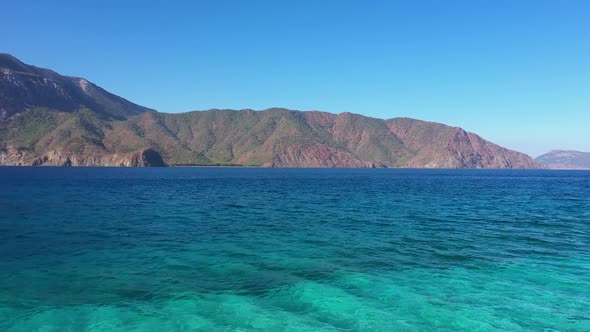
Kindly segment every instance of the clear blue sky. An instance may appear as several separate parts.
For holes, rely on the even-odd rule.
[[[3,2],[0,24],[0,52],[9,52],[27,63],[53,69],[63,74],[83,77],[134,102],[165,112],[180,112],[213,108],[262,109],[276,106],[302,110],[319,110],[337,113],[347,111],[382,118],[405,116],[460,126],[499,144],[534,155],[558,148],[590,150],[590,1],[497,0],[481,1],[341,1],[236,1],[153,2],[145,1],[44,1],[19,0]]]

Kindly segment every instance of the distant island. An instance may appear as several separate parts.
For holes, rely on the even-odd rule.
[[[570,150],[554,150],[538,157],[534,160],[550,169],[590,169],[590,152],[585,152]]]
[[[541,164],[525,154],[498,146],[458,127],[406,118],[378,119],[350,113],[334,114],[316,111],[299,111],[277,108],[262,111],[244,110],[210,110],[175,114],[163,113],[137,105],[111,93],[82,78],[63,76],[53,71],[25,64],[9,54],[0,54],[0,165],[25,166],[168,166],[195,165],[232,165],[278,167],[376,167],[423,168],[543,168]]]

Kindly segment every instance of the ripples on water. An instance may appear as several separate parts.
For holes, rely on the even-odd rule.
[[[0,331],[248,331],[494,331],[590,331],[590,172],[542,171],[373,170],[208,168],[122,169],[0,168]]]

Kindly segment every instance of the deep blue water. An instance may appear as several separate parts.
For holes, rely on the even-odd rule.
[[[0,168],[0,331],[478,331],[590,331],[590,171],[410,170],[368,169],[149,168]]]

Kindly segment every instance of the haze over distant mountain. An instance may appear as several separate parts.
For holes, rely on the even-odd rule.
[[[539,163],[549,168],[554,169],[590,169],[590,152],[584,152],[569,150],[555,150],[537,157],[535,160]]]
[[[7,54],[0,54],[0,165],[121,166],[202,165],[245,165],[279,167],[405,167],[428,168],[536,168],[541,167],[527,155],[500,147],[460,128],[406,118],[383,120],[350,113],[333,114],[315,111],[304,112],[277,108],[262,111],[244,110],[212,110],[173,114],[161,113],[139,106],[108,92],[84,79],[64,76],[49,70],[27,65]]]

